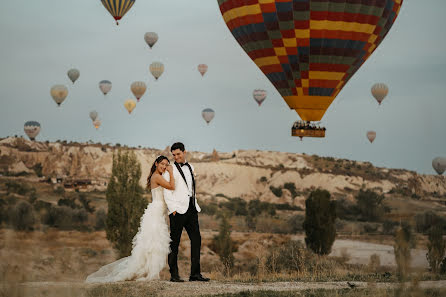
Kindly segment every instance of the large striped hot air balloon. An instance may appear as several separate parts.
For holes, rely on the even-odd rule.
[[[101,0],[101,1],[105,8],[106,8],[116,21],[116,24],[119,25],[119,20],[128,12],[135,2],[135,0]]]
[[[303,121],[320,121],[332,102],[349,80],[380,44],[387,34],[395,21],[403,0],[262,0],[218,0],[219,5],[223,18],[232,34],[248,55],[262,71],[280,93],[290,108],[296,110]]]

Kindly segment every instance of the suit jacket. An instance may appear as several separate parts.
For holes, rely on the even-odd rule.
[[[187,212],[189,204],[190,199],[188,195],[189,191],[186,183],[175,165],[173,165],[173,176],[175,180],[175,190],[170,190],[164,189],[164,198],[167,205],[169,215],[175,211],[178,213],[183,214]],[[166,171],[162,176],[168,181],[170,181],[170,174]],[[202,211],[197,202],[196,195],[195,196],[195,205],[198,212]],[[192,172],[194,175],[194,169],[191,164]],[[182,170],[189,170],[187,166]]]

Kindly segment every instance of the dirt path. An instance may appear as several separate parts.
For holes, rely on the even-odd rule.
[[[255,291],[259,290],[282,291],[298,291],[316,289],[343,289],[348,287],[347,282],[280,282],[258,283],[246,283],[224,282],[212,281],[208,283],[184,282],[186,283],[173,283],[166,281],[152,281],[148,282],[123,282],[104,285],[100,284],[86,284],[82,282],[31,282],[18,284],[24,296],[83,296],[87,292],[86,296],[108,296],[111,292],[115,296],[121,292],[124,297],[131,291],[131,296],[189,296],[212,295],[224,293],[235,293],[243,291]],[[352,282],[359,288],[396,288],[399,284],[394,283],[377,283],[369,284],[365,282]],[[446,288],[446,280],[441,281],[423,281],[419,283],[419,288]],[[5,287],[4,282],[0,287]],[[55,295],[51,295],[53,291]]]

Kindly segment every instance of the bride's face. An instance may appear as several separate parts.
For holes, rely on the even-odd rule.
[[[168,160],[165,159],[163,160],[162,161],[158,163],[157,168],[157,169],[160,173],[164,173],[166,169],[169,164]]]

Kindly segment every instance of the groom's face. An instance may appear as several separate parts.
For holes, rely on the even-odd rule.
[[[177,150],[172,151],[172,156],[173,154],[174,160],[178,163],[183,163],[185,162],[185,158],[186,152],[185,150],[184,152],[179,149],[175,149]]]

